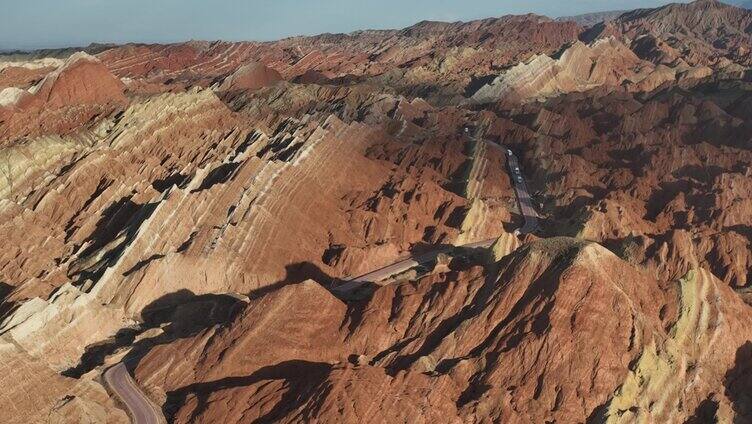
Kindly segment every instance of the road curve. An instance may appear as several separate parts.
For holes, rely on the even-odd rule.
[[[104,374],[104,381],[125,405],[134,424],[162,424],[166,422],[161,411],[140,389],[130,375],[125,365],[121,362],[108,369]],[[406,258],[392,264],[348,280],[344,284],[331,288],[334,293],[344,294],[351,292],[366,284],[376,283],[420,265],[434,260],[439,254],[449,252],[454,246],[446,246],[439,249],[419,255]],[[510,151],[497,144],[488,142],[492,147],[504,149],[507,159],[508,170],[512,179],[521,214],[524,219],[524,224],[518,231],[523,234],[536,231],[539,227],[537,214],[534,209],[524,178],[516,179],[516,175],[522,175],[521,170],[516,174],[515,169],[519,169],[519,162],[516,156]],[[486,248],[492,245],[496,239],[494,238],[459,246],[463,248]]]
[[[366,284],[382,281],[390,277],[404,272],[419,265],[432,261],[440,254],[450,251],[454,246],[448,246],[416,256],[410,256],[392,264],[348,280],[344,283],[331,289],[337,294],[347,294]],[[520,168],[520,181],[516,177],[515,168],[519,168],[519,162],[517,158],[511,151],[495,143],[487,142],[491,146],[498,149],[503,149],[504,153],[507,158],[508,171],[513,184],[521,215],[523,216],[524,222],[523,226],[516,231],[522,234],[531,233],[539,230],[538,216],[532,204],[532,200]],[[494,238],[455,247],[464,248],[471,248],[490,247],[497,238]]]
[[[133,424],[161,424],[166,422],[160,408],[153,404],[150,399],[146,396],[136,384],[124,363],[120,362],[106,370],[104,374],[104,380],[109,387],[125,405],[131,418]]]
[[[494,238],[459,246],[447,246],[416,256],[411,256],[392,264],[351,279],[346,280],[344,284],[334,287],[332,290],[338,293],[347,293],[367,283],[375,283],[406,271],[417,266],[434,260],[439,254],[448,252],[455,247],[470,248],[490,247],[496,239]]]

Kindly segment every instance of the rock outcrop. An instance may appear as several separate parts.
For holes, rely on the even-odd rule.
[[[588,28],[535,15],[511,16],[467,22],[422,22],[404,29],[298,37],[272,42],[192,42],[163,45],[98,46],[86,53],[41,52],[0,63],[0,279],[0,409],[3,422],[127,422],[127,414],[104,386],[103,373],[112,365],[123,362],[139,388],[174,422],[746,422],[752,419],[749,399],[752,327],[752,90],[747,78],[750,12],[705,0],[628,12]],[[531,207],[540,223],[527,232]]]
[[[105,114],[122,107],[127,103],[122,82],[110,72],[98,59],[83,52],[73,54],[63,64],[47,75],[38,83],[27,90],[11,87],[5,88],[0,94],[2,98],[0,102],[0,140],[54,133],[66,133],[79,127],[98,115]]]
[[[628,12],[611,21],[595,25],[583,37],[587,39],[615,35],[636,41],[642,36],[656,36],[671,49],[682,52],[682,60],[692,65],[715,65],[725,56],[745,66],[750,66],[749,52],[752,45],[750,38],[752,19],[752,11],[722,3],[716,0],[698,0],[688,4],[676,3],[653,9],[640,9]]]
[[[273,85],[282,80],[282,76],[275,70],[267,67],[260,63],[251,63],[241,67],[231,75],[226,78],[220,86],[218,90],[253,90]]]
[[[730,288],[702,269],[692,271],[675,284],[663,286],[598,245],[560,238],[531,243],[496,263],[474,264],[412,282],[381,287],[369,300],[346,306],[312,281],[285,287],[256,299],[230,324],[152,349],[137,367],[137,377],[161,400],[176,422],[267,420],[282,422],[315,419],[330,421],[371,420],[425,422],[461,422],[478,417],[515,422],[582,421],[600,416],[614,422],[686,420],[708,397],[730,409],[731,401],[723,395],[723,370],[734,366],[735,354],[748,336],[752,313]],[[274,353],[254,342],[260,338],[275,346]],[[725,348],[711,348],[722,339]],[[291,327],[299,338],[288,338]],[[281,321],[273,316],[295,316]]]

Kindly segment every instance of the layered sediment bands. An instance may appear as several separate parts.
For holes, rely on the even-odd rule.
[[[588,46],[578,41],[553,57],[542,55],[535,56],[528,62],[519,64],[505,72],[488,85],[483,87],[473,95],[472,100],[480,103],[497,101],[503,99],[511,102],[538,99],[575,91],[585,91],[602,85],[617,86],[626,80],[643,79],[650,71],[630,49],[612,38],[599,40]]]
[[[748,215],[750,152],[744,141],[752,134],[748,114],[737,111],[748,95],[744,90],[713,83],[705,85],[701,91],[668,90],[645,99],[635,95],[566,96],[548,103],[518,109],[511,118],[498,120],[491,127],[500,139],[514,139],[533,146],[525,158],[526,166],[537,170],[536,179],[550,196],[544,203],[552,229],[602,242],[627,259],[657,271],[662,279],[678,279],[694,264],[710,269],[720,279],[735,286],[746,286],[750,280]]]
[[[510,104],[544,99],[567,93],[588,91],[597,88],[604,88],[617,91],[649,92],[668,82],[681,81],[692,81],[708,77],[714,71],[706,66],[690,66],[685,63],[675,63],[657,66],[637,56],[635,52],[612,36],[596,40],[588,45],[578,41],[552,56],[538,55],[509,69],[473,94],[470,101],[474,103],[482,103],[504,102]]]
[[[48,74],[38,83],[28,90],[20,91],[14,87],[4,89],[2,93],[6,98],[0,108],[0,142],[26,136],[36,136],[41,134],[66,133],[78,128],[94,117],[107,114],[125,105],[126,101],[123,83],[108,71],[106,67],[97,59],[83,52],[72,55],[64,64]],[[12,97],[8,92],[15,89]]]
[[[728,406],[717,371],[732,366],[736,347],[741,345],[748,330],[743,327],[751,318],[749,310],[729,288],[702,270],[693,271],[675,286],[661,286],[599,245],[560,238],[531,243],[494,264],[472,263],[446,273],[427,276],[417,281],[380,287],[370,299],[347,307],[313,282],[289,286],[257,298],[226,328],[207,330],[197,336],[154,348],[140,363],[136,376],[161,399],[176,422],[191,421],[272,419],[283,423],[314,418],[344,422],[356,417],[431,421],[439,411],[444,422],[460,422],[478,416],[515,422],[555,420],[584,421],[595,414],[620,422],[632,416],[658,420],[687,418],[708,395]],[[280,343],[273,355],[254,344],[257,336]],[[299,310],[300,321],[270,320],[282,310]],[[722,349],[709,348],[722,338],[730,342]],[[302,337],[291,339],[285,336],[291,327]],[[492,358],[507,358],[504,366]],[[410,400],[395,402],[397,395]],[[284,401],[296,393],[295,402]],[[322,342],[309,346],[314,337]]]
[[[152,401],[174,422],[717,422],[750,421],[751,310],[752,254],[752,90],[746,78],[749,13],[707,1],[631,12],[585,30],[574,24],[530,15],[457,23],[423,22],[406,29],[294,38],[273,42],[214,42],[96,47],[97,57],[79,54],[58,60],[18,57],[0,65],[0,362],[0,422],[122,422],[128,419],[104,390],[100,376],[112,364],[123,362]],[[523,221],[512,186],[523,182],[541,226],[532,234],[516,235]],[[381,274],[396,272],[346,293],[348,277]],[[459,246],[498,238],[487,249]],[[519,171],[506,165],[509,148],[518,159]]]
[[[499,235],[499,222],[512,222],[510,211],[514,202],[513,198],[503,196],[506,190],[511,191],[510,181],[505,171],[506,167],[506,156],[501,148],[482,139],[473,139],[470,149],[472,150],[471,156],[466,165],[462,190],[463,197],[467,198],[469,204],[460,228],[460,233],[454,244],[461,245],[485,240]],[[487,180],[495,183],[486,185]]]
[[[616,91],[649,92],[667,83],[694,84],[699,80],[710,78],[739,78],[749,64],[749,52],[752,48],[749,35],[752,12],[710,0],[702,0],[688,4],[674,4],[654,9],[644,9],[628,12],[608,21],[598,23],[582,33],[579,38],[587,44],[578,41],[555,54],[540,53],[504,71],[490,83],[482,86],[472,96],[471,101],[478,103],[506,102],[511,103],[534,100],[566,93],[586,91],[598,87],[604,87]]]
[[[114,74],[130,81],[129,87],[136,92],[152,92],[195,85],[209,86],[218,78],[224,78],[250,62],[257,62],[277,71],[287,80],[299,80],[305,76],[318,75],[316,81],[354,82],[374,78],[378,84],[391,84],[401,92],[416,95],[425,94],[438,99],[459,99],[473,79],[486,77],[499,68],[529,57],[535,53],[551,54],[566,43],[576,40],[581,29],[573,22],[555,22],[542,16],[523,15],[460,23],[423,22],[402,30],[361,31],[350,34],[330,34],[311,37],[297,37],[269,43],[194,42],[170,45],[131,45],[111,49],[98,55]],[[440,90],[436,90],[439,76],[445,81]]]
[[[3,422],[17,424],[39,422],[77,423],[86,422],[130,423],[127,414],[118,408],[103,387],[94,380],[95,375],[88,375],[78,380],[61,376],[41,360],[30,356],[5,337],[0,337],[0,351],[3,357],[0,367],[1,374],[0,381],[6,389],[0,397],[0,404],[3,408]]]
[[[682,405],[688,402],[696,402],[704,396],[713,396],[702,392],[722,383],[714,374],[730,367],[734,349],[716,348],[719,337],[736,337],[727,332],[735,330],[735,324],[727,325],[725,312],[739,309],[738,299],[730,299],[730,305],[723,304],[724,294],[729,297],[730,291],[708,272],[701,269],[689,271],[679,282],[680,307],[677,319],[669,330],[665,341],[658,345],[651,344],[645,348],[632,370],[608,405],[607,417],[609,422],[658,421],[674,421],[682,411]]]
[[[686,4],[673,4],[653,9],[642,9],[628,12],[611,21],[596,25],[583,36],[589,38],[616,34],[639,43],[639,37],[646,35],[656,36],[661,39],[660,44],[666,43],[665,51],[682,51],[681,58],[688,63],[709,65],[722,64],[724,55],[739,64],[749,65],[750,29],[752,22],[752,14],[749,10],[724,4],[716,0],[701,0]],[[660,55],[654,58],[660,61],[672,61],[676,57]]]
[[[453,143],[457,122],[445,121],[435,133],[440,137],[414,138],[410,144],[385,132],[396,119],[382,114],[380,103],[366,102],[385,127],[343,121],[331,114],[304,115],[279,121],[269,135],[245,126],[242,116],[230,111],[211,91],[196,89],[184,94],[163,94],[131,105],[126,111],[104,122],[101,132],[64,139],[41,138],[24,147],[29,166],[14,161],[4,211],[11,219],[3,227],[8,237],[25,240],[7,254],[3,273],[8,282],[20,281],[5,301],[20,306],[3,324],[5,331],[34,356],[43,357],[56,370],[74,366],[84,347],[142,318],[142,310],[170,293],[187,290],[196,295],[231,292],[240,293],[315,277],[323,283],[331,276],[354,274],[386,264],[423,242],[453,242],[465,213],[466,200],[445,188],[466,158],[460,146]],[[49,245],[34,261],[15,261],[24,249],[42,243]],[[427,110],[413,118],[433,125],[454,113]],[[483,237],[501,233],[501,225],[489,223]],[[411,107],[404,105],[396,108],[404,121]]]
[[[187,167],[186,176],[201,163],[187,144],[166,146],[160,142],[166,134],[191,139],[195,147],[225,137],[220,131],[223,119],[227,120],[226,134],[231,134],[233,121],[228,111],[211,92],[160,97],[131,108],[116,122],[104,122],[101,131],[60,138],[46,137],[4,151],[10,172],[3,188],[11,202],[4,203],[5,215],[14,219],[2,226],[10,238],[27,241],[32,245],[44,241],[49,247],[59,245],[54,249],[45,248],[37,255],[49,254],[47,263],[39,260],[18,262],[11,261],[3,268],[4,280],[24,282],[24,290],[17,294],[21,300],[26,296],[47,295],[53,287],[44,289],[51,279],[57,282],[76,278],[68,272],[71,264],[82,255],[86,256],[112,241],[141,207],[160,194],[151,184],[162,190],[167,183],[159,182]],[[217,129],[205,131],[203,125],[211,126]],[[140,173],[149,164],[148,172]]]

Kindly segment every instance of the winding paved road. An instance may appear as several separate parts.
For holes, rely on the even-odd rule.
[[[401,260],[395,263],[360,276],[347,280],[345,283],[333,288],[333,291],[340,293],[348,293],[356,289],[365,284],[378,282],[411,269],[419,265],[433,261],[439,254],[449,252],[455,247],[471,248],[490,247],[496,239],[494,238],[460,246],[446,246],[436,250],[416,256],[412,256]]]
[[[166,422],[160,408],[153,404],[149,398],[142,392],[130,375],[128,370],[124,363],[121,362],[107,369],[103,376],[106,383],[110,388],[126,406],[129,415],[134,424],[161,424]]]
[[[332,290],[339,294],[347,294],[367,284],[376,284],[393,276],[407,271],[412,268],[435,260],[438,255],[450,251],[454,246],[448,246],[416,256],[409,257],[387,266],[348,280]],[[507,158],[508,172],[513,183],[520,212],[524,220],[523,226],[517,230],[520,234],[533,233],[539,229],[538,216],[532,204],[532,200],[519,165],[519,161],[514,153],[500,145],[486,141],[490,146],[502,150]],[[495,238],[455,247],[469,248],[490,247],[496,239]],[[515,172],[515,168],[519,169],[519,173]]]
[[[538,215],[533,206],[532,199],[530,195],[520,167],[518,158],[510,150],[498,145],[494,143],[488,143],[492,146],[499,149],[503,149],[507,157],[507,165],[514,187],[520,212],[523,217],[524,221],[523,227],[518,230],[521,234],[532,233],[539,229]],[[515,168],[520,170],[517,174]],[[520,177],[519,181],[516,176]]]
[[[140,389],[130,375],[125,365],[121,362],[107,370],[104,374],[104,379],[107,384],[126,406],[134,424],[161,424],[166,422],[161,411]],[[376,283],[420,265],[435,260],[438,255],[450,251],[454,246],[447,246],[430,252],[403,259],[395,263],[349,280],[343,284],[332,289],[336,293],[347,294],[366,284]],[[516,156],[509,150],[495,143],[487,142],[491,146],[498,149],[502,149],[507,158],[508,170],[514,186],[520,212],[524,219],[524,224],[518,231],[522,233],[532,233],[539,228],[538,217],[533,207],[531,198],[521,171],[515,172],[519,167],[519,162]],[[469,244],[458,246],[464,248],[490,247],[496,239],[494,238]]]

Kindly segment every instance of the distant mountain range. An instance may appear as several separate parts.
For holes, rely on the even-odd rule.
[[[739,1],[731,2],[731,4],[748,9],[752,9],[752,0],[743,0]]]
[[[585,27],[589,27],[601,22],[612,21],[628,10],[613,10],[611,11],[606,11],[589,13],[569,16],[564,16],[556,18],[556,21],[573,21]],[[733,1],[729,1],[728,4],[748,9],[752,9],[752,0],[737,0]]]
[[[604,21],[611,21],[627,11],[625,10],[616,10],[612,11],[597,12],[571,16],[565,16],[555,19],[560,22],[565,21],[573,21],[583,26],[591,26]]]

